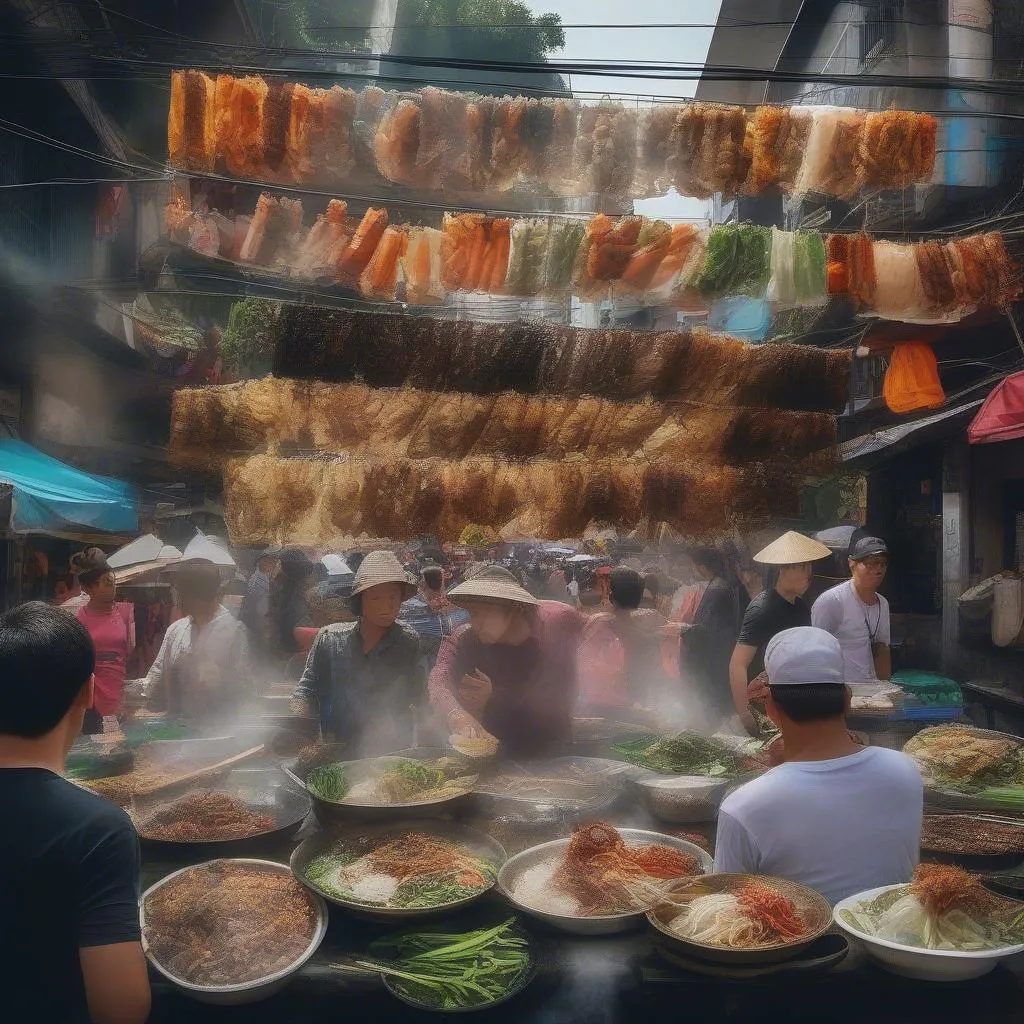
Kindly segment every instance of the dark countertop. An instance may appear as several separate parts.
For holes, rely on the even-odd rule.
[[[541,970],[532,984],[513,1001],[476,1015],[482,1021],[527,1024],[602,1024],[662,1020],[753,1022],[772,1024],[795,1021],[836,1024],[904,1024],[922,1022],[1017,1024],[1024,1010],[1024,963],[1002,966],[978,981],[945,985],[901,979],[869,964],[855,943],[845,961],[828,973],[737,981],[712,979],[678,970],[658,956],[649,928],[607,937],[580,937],[557,933],[529,919],[526,923],[540,945]],[[353,1018],[370,1021],[438,1020],[440,1015],[413,1010],[391,997],[378,983],[341,977],[328,966],[338,955],[364,949],[371,940],[390,930],[387,926],[363,922],[332,906],[327,935],[317,954],[279,995],[261,1003],[237,1007],[206,1006],[177,994],[155,972],[152,1024],[226,1022],[241,1024],[316,1024]],[[713,835],[714,824],[659,826],[628,801],[608,818],[620,826],[645,827],[676,833]],[[571,832],[571,825],[563,823],[521,830],[506,822],[500,837],[510,851]],[[156,859],[144,848],[144,886],[150,885],[173,870],[206,857],[178,860]],[[503,914],[499,896],[444,921],[475,928],[479,914]],[[315,825],[310,821],[297,839],[244,854],[287,863],[291,850]],[[487,823],[469,818],[466,823],[479,827]]]

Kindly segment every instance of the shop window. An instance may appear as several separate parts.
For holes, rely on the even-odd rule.
[[[859,26],[860,36],[860,58],[862,63],[866,63],[893,49],[896,43],[898,30],[902,20],[904,4],[902,0],[874,0],[865,5],[865,16]]]

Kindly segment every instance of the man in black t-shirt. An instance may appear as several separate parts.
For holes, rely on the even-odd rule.
[[[143,1024],[150,1010],[150,994],[146,963],[141,945],[138,911],[139,841],[128,816],[111,803],[63,779],[65,759],[93,702],[94,651],[88,632],[72,615],[35,601],[0,616],[0,822],[0,970],[0,1019],[16,1024],[35,1022],[50,1024]]]
[[[768,642],[778,633],[791,628],[811,625],[810,606],[802,600],[810,585],[813,561],[830,555],[830,551],[824,544],[791,530],[756,554],[753,561],[778,567],[775,586],[767,588],[751,601],[745,612],[741,629],[729,664],[730,684],[734,703],[745,728],[753,734],[757,728],[748,707],[747,690],[749,683],[764,671],[764,655]]]

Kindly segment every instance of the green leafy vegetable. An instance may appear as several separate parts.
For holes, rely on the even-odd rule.
[[[726,778],[739,776],[749,769],[744,763],[745,759],[737,755],[724,744],[694,732],[684,731],[674,736],[655,740],[650,738],[617,744],[614,749],[633,763],[660,773],[703,775]]]
[[[371,955],[394,958],[390,963],[372,960],[361,961],[360,965],[386,975],[393,980],[394,988],[408,998],[433,1008],[455,1010],[481,1007],[507,997],[530,968],[531,959],[527,941],[516,929],[513,918],[496,927],[464,933],[447,934],[435,932],[415,933],[381,939],[370,946]]]
[[[348,785],[343,764],[335,763],[314,768],[309,773],[306,780],[306,785],[310,792],[321,799],[336,802],[343,801],[348,791]]]

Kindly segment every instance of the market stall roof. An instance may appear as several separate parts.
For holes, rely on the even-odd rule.
[[[146,534],[134,540],[109,556],[108,565],[115,570],[116,581],[119,585],[141,579],[148,575],[160,572],[169,566],[181,560],[183,552],[171,545],[165,545],[155,534]]]
[[[0,480],[12,486],[13,498],[7,528],[16,533],[76,534],[82,532],[132,533],[138,530],[138,500],[133,487],[120,481],[88,474],[65,464],[16,439],[0,439]]]
[[[990,443],[1024,438],[1024,371],[1007,376],[990,394],[968,427],[968,439],[971,444]]]
[[[182,560],[187,561],[193,559],[205,559],[222,568],[235,568],[236,564],[228,550],[226,542],[218,537],[201,533],[197,533],[196,537],[191,540],[185,548],[182,554]]]

